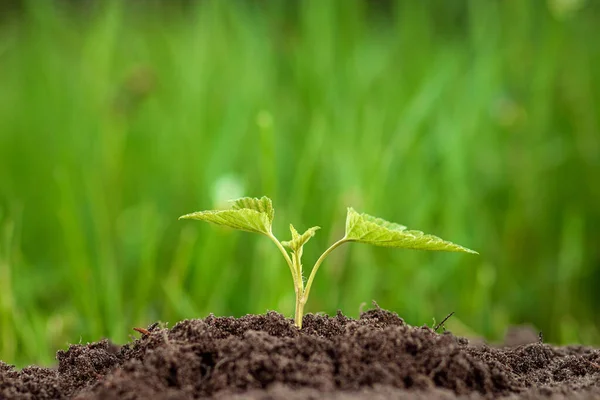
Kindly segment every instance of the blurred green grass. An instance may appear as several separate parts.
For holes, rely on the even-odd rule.
[[[314,0],[301,2],[178,2],[166,7],[159,2],[88,2],[74,10],[61,3],[29,1],[17,16],[3,18],[0,30],[0,359],[17,365],[54,363],[54,352],[70,343],[94,341],[106,336],[120,343],[127,341],[133,327],[208,315],[239,315],[275,309],[292,317],[294,296],[290,275],[275,247],[263,238],[177,219],[183,213],[223,206],[223,201],[238,195],[271,196],[276,206],[275,233],[285,240],[289,221],[302,230],[317,224],[323,228],[305,249],[306,265],[343,233],[346,206],[429,232],[480,251],[479,257],[347,246],[333,253],[317,276],[306,311],[358,315],[360,305],[373,299],[415,325],[439,321],[452,310],[457,313],[446,325],[458,334],[480,334],[498,341],[509,324],[532,322],[550,342],[600,344],[600,278],[600,134],[599,130],[600,46],[597,41],[600,8],[593,2],[559,1],[415,1],[379,2]]]

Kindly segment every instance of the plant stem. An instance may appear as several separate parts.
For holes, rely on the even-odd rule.
[[[304,305],[302,301],[304,294],[304,284],[302,278],[302,270],[301,257],[298,251],[294,251],[292,254],[292,260],[295,265],[296,269],[297,276],[296,293],[296,303],[294,319],[295,319],[295,324],[300,330],[302,327],[303,311]]]
[[[304,287],[304,283],[302,277],[302,270],[301,257],[300,255],[297,251],[292,254],[293,258],[292,260],[295,265],[296,269],[297,279],[298,279],[297,286],[298,287],[300,292],[303,293]]]
[[[303,311],[305,303],[305,302],[302,301],[303,297],[303,293],[301,293],[297,292],[296,299],[295,320],[295,325],[300,329],[302,328],[303,316]]]
[[[302,328],[303,310],[308,298],[311,286],[317,271],[327,255],[331,253],[335,248],[348,241],[345,237],[332,244],[319,258],[314,265],[305,288],[302,278],[302,269],[300,256],[297,252],[293,252],[293,260],[290,256],[279,240],[270,232],[267,236],[276,244],[284,257],[290,269],[293,278],[296,296],[295,314],[294,318],[295,324],[300,330]]]
[[[306,304],[314,278],[320,266],[326,257],[328,255],[336,248],[349,240],[344,237],[333,244],[321,255],[314,265],[312,269],[305,288],[303,292],[303,295],[300,301],[302,304],[301,309],[303,309],[304,304]]]

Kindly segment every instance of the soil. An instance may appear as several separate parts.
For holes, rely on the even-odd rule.
[[[0,399],[190,399],[199,398],[232,399],[456,399],[504,398],[509,399],[600,399],[600,350],[581,346],[557,347],[541,343],[533,334],[534,343],[522,344],[518,332],[511,334],[512,342],[521,344],[511,347],[493,347],[483,344],[475,344],[447,332],[439,334],[428,327],[411,327],[395,314],[378,308],[362,313],[357,321],[339,313],[334,317],[306,314],[302,331],[295,328],[292,320],[274,312],[263,315],[250,315],[240,318],[210,316],[202,320],[186,320],[169,329],[152,326],[142,332],[142,338],[123,346],[113,345],[107,340],[85,345],[72,345],[67,351],[58,351],[58,368],[28,367],[19,371],[0,361]]]

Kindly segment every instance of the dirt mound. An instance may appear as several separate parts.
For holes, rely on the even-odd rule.
[[[482,345],[474,346],[448,333],[438,334],[427,327],[411,327],[395,314],[377,308],[362,314],[359,320],[350,319],[339,313],[334,317],[305,315],[303,330],[296,330],[292,321],[275,312],[264,315],[249,315],[240,319],[210,316],[205,319],[182,321],[171,329],[150,328],[139,340],[119,348],[106,340],[86,345],[73,345],[66,351],[58,351],[58,369],[31,367],[18,371],[0,361],[0,399],[122,399],[187,399],[211,397],[221,399],[304,399],[315,398],[349,399],[430,398],[453,399],[458,397],[468,399],[507,397],[512,398],[600,398],[600,350],[583,347],[557,347],[536,343],[501,349]]]

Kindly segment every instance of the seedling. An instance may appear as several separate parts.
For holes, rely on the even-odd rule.
[[[419,231],[408,230],[407,227],[365,214],[358,213],[352,208],[348,208],[344,237],[334,243],[318,258],[311,271],[305,286],[301,260],[304,245],[312,238],[320,227],[315,226],[300,235],[290,223],[291,240],[282,242],[277,239],[272,232],[272,224],[274,216],[274,211],[271,200],[265,196],[261,198],[242,198],[232,201],[232,207],[228,210],[213,210],[196,212],[181,216],[180,219],[191,219],[207,221],[219,225],[223,225],[240,230],[262,234],[271,239],[280,250],[288,265],[293,278],[296,297],[295,318],[295,323],[298,328],[302,328],[303,311],[308,298],[315,275],[326,257],[335,249],[346,242],[354,242],[370,244],[376,246],[426,250],[460,252],[479,254],[474,251],[432,235],[425,234]]]

